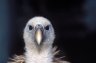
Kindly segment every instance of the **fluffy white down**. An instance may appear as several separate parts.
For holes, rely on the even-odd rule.
[[[25,59],[26,63],[54,63],[52,62],[53,56],[50,50],[45,50],[47,51],[43,51],[43,52],[39,54],[38,52],[34,51],[29,51],[25,53],[25,55],[26,61]]]

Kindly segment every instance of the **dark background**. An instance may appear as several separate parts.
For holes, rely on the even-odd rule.
[[[70,61],[72,63],[94,63],[95,56],[95,52],[96,32],[96,1],[94,0],[5,0],[0,2],[2,2],[6,5],[2,6],[4,4],[0,3],[2,4],[0,9],[5,8],[6,11],[4,11],[8,13],[7,15],[6,13],[1,15],[0,25],[2,23],[4,23],[4,25],[1,26],[0,30],[2,30],[6,33],[4,33],[2,34],[0,31],[1,39],[3,34],[5,34],[5,38],[7,35],[7,38],[2,40],[5,40],[5,42],[1,41],[0,41],[2,46],[0,46],[1,47],[0,51],[3,51],[0,54],[1,54],[0,63],[6,63],[4,59],[10,57],[15,54],[22,54],[24,51],[24,44],[22,36],[23,34],[23,30],[25,26],[29,19],[35,16],[43,16],[49,19],[52,23],[55,29],[56,35],[56,39],[54,43],[54,45],[58,46],[59,47],[57,48],[61,50],[60,55],[60,56],[64,55],[67,56],[63,59]],[[8,18],[7,19],[3,21],[2,19],[4,19],[6,18]],[[3,11],[1,11],[0,13],[5,12]],[[4,15],[3,18],[2,17],[2,15]],[[7,44],[7,48],[6,45],[3,44]],[[5,56],[3,57],[4,56],[2,55],[7,55]],[[8,8],[7,11],[6,8]],[[4,16],[8,15],[7,16],[7,17]],[[4,28],[3,26],[4,26],[6,27]],[[7,28],[7,31],[4,31],[6,30]],[[2,57],[4,58],[2,60]],[[4,54],[3,52],[4,49]],[[7,5],[6,4],[7,1]],[[6,6],[8,5],[8,7]],[[9,25],[6,25],[7,24]]]

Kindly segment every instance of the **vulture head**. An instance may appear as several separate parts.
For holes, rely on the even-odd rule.
[[[24,32],[24,36],[23,36],[26,48],[25,46],[25,48],[31,49],[36,48],[34,49],[39,51],[43,48],[47,48],[51,47],[55,37],[54,30],[52,25],[49,20],[43,17],[42,17],[38,16],[40,17],[35,17],[29,20],[25,27]]]

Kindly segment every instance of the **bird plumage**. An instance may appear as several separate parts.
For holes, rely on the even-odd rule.
[[[62,60],[62,58],[66,57],[65,56],[59,57],[54,57],[59,54],[60,51],[58,49],[56,52],[57,47],[55,47],[52,49],[53,53],[52,54],[54,55],[52,63],[70,63],[70,62]],[[9,59],[8,63],[25,63],[25,56],[23,55],[14,55],[13,57]]]
[[[40,17],[35,17],[29,20],[25,27],[23,35],[24,40],[25,44],[25,53],[22,55],[18,55],[20,56],[16,55],[12,58],[14,59],[10,59],[12,60],[7,63],[69,63],[66,61],[62,61],[61,58],[56,58],[55,55],[58,54],[58,51],[56,51],[56,47],[53,48],[52,45],[54,41],[55,37],[54,29],[50,21],[47,19],[43,17],[42,17],[38,16]]]

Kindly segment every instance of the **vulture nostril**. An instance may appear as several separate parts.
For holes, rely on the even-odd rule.
[[[38,24],[37,26],[36,24],[36,29],[42,29],[44,27],[42,25]]]
[[[42,25],[38,24],[38,28],[39,27]]]

